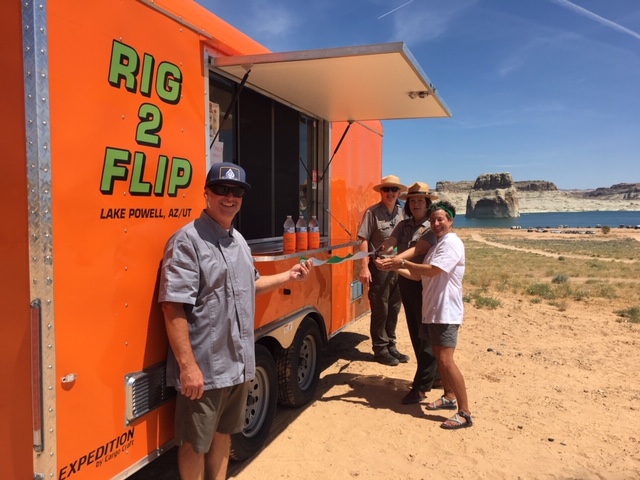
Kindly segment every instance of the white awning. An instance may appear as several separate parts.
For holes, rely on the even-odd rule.
[[[211,58],[211,66],[239,80],[250,70],[246,85],[269,94],[324,120],[333,121],[352,121],[447,117],[452,116],[443,101],[438,98],[436,90],[406,47],[403,42],[394,43],[329,49]]]

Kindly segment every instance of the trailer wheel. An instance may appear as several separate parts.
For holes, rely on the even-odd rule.
[[[275,362],[268,349],[259,344],[255,346],[256,368],[255,379],[250,382],[245,417],[245,426],[242,432],[232,435],[230,456],[235,460],[240,461],[247,459],[254,454],[262,447],[268,436],[275,414],[277,403],[277,379]]]
[[[320,371],[319,364],[319,357],[321,338],[318,326],[315,321],[307,317],[301,323],[290,346],[277,359],[278,383],[278,398],[280,403],[292,407],[298,407],[306,404],[312,400],[318,385]]]

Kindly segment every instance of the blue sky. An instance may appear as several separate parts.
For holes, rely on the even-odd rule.
[[[515,180],[550,180],[562,189],[587,189],[640,181],[640,0],[316,0],[197,0],[206,8],[273,51],[289,51],[404,41],[452,113],[452,118],[384,121],[383,175],[396,174],[407,185],[421,179],[434,188],[437,181],[473,180],[482,173],[510,172]]]

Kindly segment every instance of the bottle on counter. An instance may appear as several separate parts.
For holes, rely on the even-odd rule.
[[[296,246],[296,250],[300,251],[308,249],[308,234],[306,221],[301,214],[295,226]]]
[[[320,228],[319,223],[316,216],[312,216],[308,226],[308,245],[311,250],[320,248]]]
[[[288,215],[285,221],[283,226],[284,230],[283,235],[283,250],[285,253],[292,252],[296,251],[296,226],[293,220],[291,215]]]

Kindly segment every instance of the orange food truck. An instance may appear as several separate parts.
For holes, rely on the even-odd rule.
[[[303,256],[328,261],[314,268],[310,279],[258,297],[255,324],[257,371],[247,402],[245,430],[233,438],[233,457],[245,459],[263,446],[278,403],[297,407],[312,400],[319,380],[319,357],[328,339],[369,310],[359,278],[359,263],[347,259],[358,250],[357,227],[365,209],[380,198],[371,189],[381,179],[383,129],[379,120],[450,116],[447,108],[404,44],[397,43],[274,54],[191,0],[120,0],[112,2],[44,1],[3,2],[0,7],[1,51],[5,67],[0,79],[2,91],[0,186],[1,245],[6,265],[0,283],[4,316],[0,325],[1,372],[6,384],[0,396],[0,460],[3,479],[124,479],[172,446],[174,391],[165,386],[165,360],[168,346],[162,313],[157,302],[157,283],[164,245],[173,231],[200,215],[206,173],[212,162],[229,161],[243,165],[252,187],[235,222],[251,246],[257,268],[263,275],[284,271]],[[320,248],[292,253],[282,252],[283,223],[287,215],[318,218],[321,229]]]

